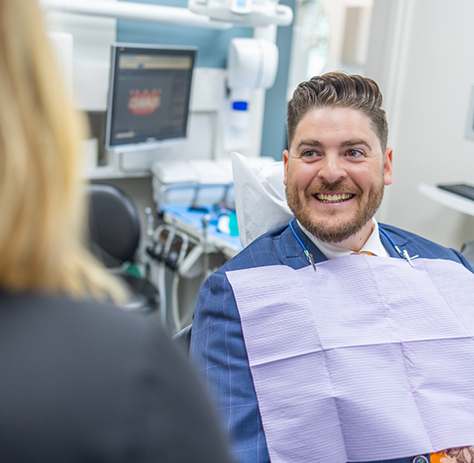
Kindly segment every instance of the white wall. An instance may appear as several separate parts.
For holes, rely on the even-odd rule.
[[[474,184],[474,141],[464,138],[471,88],[474,84],[474,54],[471,47],[474,42],[474,2],[470,0],[454,0],[449,3],[443,0],[375,0],[372,48],[369,54],[369,74],[379,82],[386,97],[386,107],[390,125],[389,143],[394,149],[394,183],[388,190],[379,219],[414,232],[445,245],[459,249],[463,242],[474,238],[474,218],[454,211],[438,204],[420,194],[417,190],[418,183],[468,182]],[[392,33],[386,33],[392,28]]]

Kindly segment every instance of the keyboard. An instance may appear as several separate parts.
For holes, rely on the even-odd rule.
[[[474,201],[474,186],[466,184],[438,184],[437,187],[446,191],[450,192],[468,199]]]

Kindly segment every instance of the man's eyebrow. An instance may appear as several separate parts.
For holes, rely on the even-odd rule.
[[[304,145],[304,146],[317,147],[323,147],[323,145],[320,141],[311,139],[307,139],[309,140],[301,140],[298,145],[298,148]]]
[[[343,147],[347,147],[359,145],[363,145],[369,148],[370,149],[371,147],[367,141],[363,139],[353,139],[342,142],[340,146]],[[325,146],[320,141],[312,139],[308,139],[306,140],[301,140],[298,145],[297,149],[301,147],[301,146],[305,146],[322,148]]]
[[[358,145],[364,145],[369,148],[371,148],[371,147],[366,140],[362,139],[354,139],[352,140],[348,140],[343,142],[340,146],[345,147],[353,146]]]

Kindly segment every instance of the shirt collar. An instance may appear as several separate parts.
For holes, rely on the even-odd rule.
[[[341,257],[349,255],[353,253],[353,251],[343,248],[321,241],[304,228],[298,220],[298,224],[307,237],[317,246],[327,259],[332,259],[337,257]],[[383,245],[380,238],[379,227],[377,221],[373,218],[374,229],[366,242],[360,251],[370,252],[381,257],[391,257]]]

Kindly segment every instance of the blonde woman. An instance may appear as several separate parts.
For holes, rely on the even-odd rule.
[[[89,254],[83,246],[84,200],[78,174],[78,143],[84,132],[84,121],[73,111],[58,74],[41,21],[41,13],[36,0],[0,0],[0,388],[0,461],[84,462],[88,461],[179,462],[228,462],[225,445],[206,398],[187,363],[160,329],[145,318],[121,310],[108,301],[124,301],[127,293]]]

